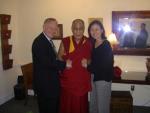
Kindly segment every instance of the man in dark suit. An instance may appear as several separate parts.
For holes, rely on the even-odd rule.
[[[138,48],[146,48],[147,45],[148,33],[146,29],[146,24],[145,23],[141,23],[141,30],[138,36],[137,37],[135,47]]]
[[[52,39],[57,31],[57,23],[56,19],[52,18],[47,18],[44,23],[43,26],[43,31],[33,42],[32,49],[33,67],[33,82],[34,90],[37,96],[39,108],[39,113],[57,113],[58,111],[59,98],[60,88],[59,76],[58,74],[59,70],[63,70],[64,69],[66,64],[64,62],[57,60],[57,55],[53,44]]]

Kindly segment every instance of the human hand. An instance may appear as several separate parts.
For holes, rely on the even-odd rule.
[[[66,67],[68,68],[72,68],[72,62],[69,58],[67,61],[66,59]]]
[[[86,60],[88,59],[83,58],[81,62],[82,67],[87,68],[88,61]]]

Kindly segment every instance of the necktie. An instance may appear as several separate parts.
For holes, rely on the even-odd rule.
[[[50,40],[50,42],[53,48],[55,48],[55,46],[52,40]]]
[[[56,48],[52,40],[50,40],[51,45],[57,57],[57,55]]]

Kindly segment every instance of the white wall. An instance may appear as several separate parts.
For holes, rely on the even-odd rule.
[[[3,71],[1,65],[0,67],[0,105],[7,101],[13,97],[14,97],[14,92],[13,88],[17,81],[16,82],[17,76],[18,75],[20,74],[20,69],[19,69],[20,67],[15,66],[14,68],[10,69],[7,71]]]
[[[112,86],[112,90],[119,91],[117,90],[122,91],[130,91],[133,98],[133,105],[140,106],[150,106],[150,98],[149,100],[150,94],[150,87],[147,85],[140,85],[128,84],[123,84],[113,83]],[[131,91],[131,86],[133,85],[135,87],[134,91]]]
[[[2,65],[0,62],[0,105],[10,99],[14,96],[13,89],[13,87],[16,83],[17,74],[18,75],[22,74],[20,72],[20,68],[17,62],[16,56],[18,55],[16,53],[18,46],[17,47],[18,43],[17,45],[18,38],[17,40],[18,36],[17,37],[18,33],[18,20],[17,15],[18,17],[17,9],[18,5],[17,0],[0,0],[0,14],[10,14],[11,16],[11,21],[9,25],[9,29],[12,30],[11,39],[10,38],[9,43],[13,45],[12,54],[11,53],[10,58],[14,59],[14,64],[13,68],[6,71],[3,71],[2,69]]]
[[[7,13],[12,15],[12,19],[10,27],[13,31],[12,33],[12,37],[10,41],[13,45],[13,54],[11,54],[11,56],[14,60],[14,65],[16,65],[14,69],[10,72],[11,71],[5,71],[7,72],[0,71],[0,72],[2,79],[0,79],[0,90],[3,94],[0,93],[0,97],[2,98],[8,93],[4,93],[3,90],[4,89],[9,89],[11,85],[6,85],[4,86],[2,81],[6,81],[8,78],[8,81],[13,81],[16,79],[16,74],[20,73],[20,69],[18,65],[27,63],[31,61],[31,47],[33,39],[41,32],[42,28],[42,24],[45,18],[48,17],[55,17],[58,21],[59,23],[63,24],[64,36],[70,35],[71,33],[70,27],[71,25],[72,20],[76,18],[80,18],[84,20],[86,25],[86,29],[88,26],[88,18],[95,17],[99,17],[103,18],[103,23],[106,30],[107,37],[111,32],[111,12],[114,11],[123,10],[121,11],[130,10],[150,10],[150,1],[148,0],[127,0],[124,2],[120,0],[4,0],[0,0],[0,13]],[[138,71],[146,71],[145,64],[145,57],[129,56],[115,56],[115,64],[120,66],[123,70]],[[140,92],[141,89],[136,88],[137,90],[136,91],[141,93],[147,100],[149,100],[150,92],[146,87],[144,91]],[[144,100],[143,97],[139,96],[138,94],[134,94],[134,104],[136,105],[140,105],[142,101],[137,99],[140,98]],[[119,84],[114,84],[112,89],[117,89],[121,88],[128,90],[129,87],[130,89],[130,85],[127,85],[123,86]],[[15,77],[12,79],[11,77],[13,73]],[[55,44],[56,42],[57,48],[59,45],[56,40]],[[10,93],[13,91],[11,90],[12,91],[7,91]],[[11,82],[12,84],[13,86],[14,82]],[[9,75],[4,75],[7,73]],[[140,86],[135,86],[138,87]]]
[[[18,51],[20,55],[18,56],[19,62],[25,62],[29,60],[31,60],[31,48],[32,40],[41,32],[43,20],[47,17],[53,17],[57,18],[58,22],[63,24],[64,36],[72,34],[70,28],[72,20],[76,18],[80,18],[84,20],[86,25],[86,29],[88,26],[88,18],[95,17],[99,17],[103,18],[103,22],[105,27],[107,36],[111,33],[111,12],[115,10],[146,10],[150,9],[150,6],[148,5],[150,2],[149,0],[143,0],[145,1],[139,0],[126,0],[126,2],[125,2],[118,0],[113,1],[111,0],[28,0],[24,1],[19,1],[19,18],[18,16],[19,23],[19,30],[18,35],[20,39],[19,40],[19,46],[24,48],[26,49],[19,48]],[[28,54],[24,53],[28,52]],[[135,4],[137,5],[132,5]]]

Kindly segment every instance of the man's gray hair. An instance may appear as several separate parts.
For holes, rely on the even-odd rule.
[[[57,21],[55,18],[47,18],[46,20],[45,18],[44,24],[54,21],[58,22]]]

